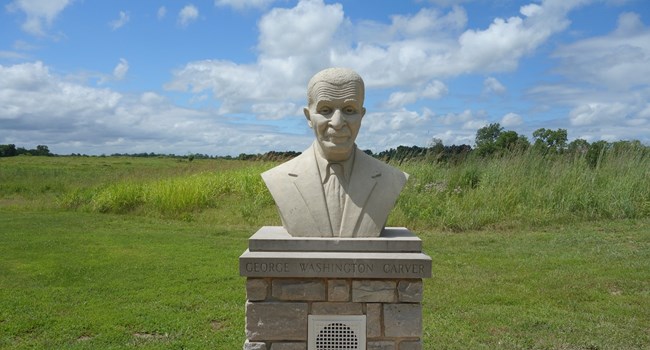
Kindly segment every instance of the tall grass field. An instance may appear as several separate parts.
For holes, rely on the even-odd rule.
[[[20,157],[0,158],[0,349],[241,349],[244,339],[244,278],[238,276],[238,256],[246,249],[248,237],[263,225],[280,225],[274,203],[259,175],[278,163],[230,160],[109,157]],[[433,278],[425,280],[424,323],[424,349],[650,349],[650,158],[645,152],[604,153],[594,165],[580,156],[544,156],[531,152],[487,159],[471,158],[456,165],[410,160],[395,164],[411,176],[387,224],[408,227],[423,239],[425,252],[433,258]]]

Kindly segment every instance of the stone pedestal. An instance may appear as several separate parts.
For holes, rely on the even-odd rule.
[[[246,288],[246,342],[243,349],[252,350],[307,350],[309,342],[308,316],[319,315],[340,316],[365,315],[365,349],[398,350],[413,350],[422,348],[422,310],[423,278],[431,277],[431,258],[421,252],[421,240],[405,228],[387,228],[380,238],[319,238],[290,236],[283,227],[267,226],[262,228],[249,239],[249,248],[240,257],[240,274],[247,277]]]

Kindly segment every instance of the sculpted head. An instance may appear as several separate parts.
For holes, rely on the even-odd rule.
[[[345,68],[329,68],[315,74],[308,83],[308,106],[304,108],[304,113],[309,125],[314,131],[317,140],[318,150],[323,157],[329,161],[342,161],[348,159],[354,150],[355,142],[365,111],[363,106],[365,89],[363,80],[355,71]]]

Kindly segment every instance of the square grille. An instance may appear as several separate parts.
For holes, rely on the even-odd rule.
[[[339,315],[308,315],[308,350],[359,350],[366,349],[366,315],[347,316]]]

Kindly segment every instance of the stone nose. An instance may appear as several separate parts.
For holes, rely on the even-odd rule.
[[[345,121],[340,109],[335,109],[330,119],[329,123],[331,127],[338,130],[339,129],[344,125],[345,125]]]

